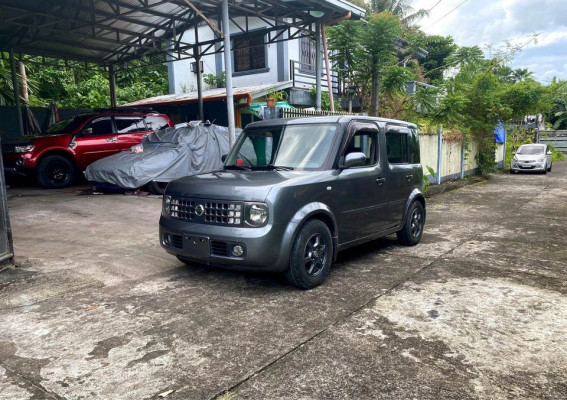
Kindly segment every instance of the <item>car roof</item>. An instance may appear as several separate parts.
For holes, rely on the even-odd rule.
[[[410,122],[385,118],[362,116],[357,116],[349,115],[347,116],[341,115],[339,116],[327,116],[307,117],[276,119],[265,120],[251,123],[246,126],[246,128],[262,128],[277,127],[286,125],[305,124],[328,124],[337,123],[346,124],[352,120],[385,123],[392,123],[394,124],[417,128],[415,124]]]

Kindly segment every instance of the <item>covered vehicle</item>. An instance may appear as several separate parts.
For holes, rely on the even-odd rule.
[[[175,179],[189,175],[213,171],[223,168],[222,156],[229,153],[230,149],[228,132],[227,128],[212,124],[192,123],[177,124],[174,128],[167,128],[151,134],[144,138],[140,145],[133,147],[130,151],[126,151],[98,160],[87,167],[85,174],[87,180],[91,182],[108,184],[128,189],[138,188],[150,183],[150,191],[160,193],[167,183]]]

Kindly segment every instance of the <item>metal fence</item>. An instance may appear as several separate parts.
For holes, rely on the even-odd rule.
[[[13,248],[11,231],[9,219],[7,203],[6,185],[1,152],[0,154],[0,263],[10,260],[13,256]]]
[[[538,131],[537,142],[540,143],[549,144],[553,146],[557,150],[567,154],[567,130],[563,130],[547,131],[541,130],[543,131]]]
[[[297,118],[301,117],[324,116],[333,116],[352,115],[356,115],[361,116],[366,114],[360,114],[350,113],[342,111],[337,111],[333,112],[329,111],[321,111],[306,109],[282,109],[282,118]]]

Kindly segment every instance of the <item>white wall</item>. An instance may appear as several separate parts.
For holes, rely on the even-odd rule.
[[[442,143],[442,154],[441,177],[442,181],[458,178],[461,172],[461,154],[463,143],[459,141],[444,139]],[[428,166],[433,168],[436,174],[438,173],[437,158],[438,160],[438,134],[433,134],[420,132],[420,144],[421,162],[423,167],[424,175],[429,175]],[[468,149],[465,153],[464,172],[465,176],[476,173],[478,166],[476,159],[478,152],[478,145],[471,141],[468,146]],[[504,144],[497,144],[495,155],[495,162],[498,163],[502,162],[504,158]]]
[[[278,82],[278,62],[284,62],[288,64],[290,60],[299,60],[299,40],[284,41],[282,45],[287,46],[287,52],[288,58],[284,60],[278,60],[277,43],[269,44],[266,45],[266,67],[269,68],[269,72],[233,76],[233,86],[238,87],[251,86]],[[190,91],[196,91],[197,85],[197,74],[190,71],[190,65],[195,59],[189,59],[171,63],[174,76],[174,90],[170,92],[179,93]],[[216,74],[216,61],[218,56],[213,54],[202,57],[204,68],[203,74]],[[199,29],[199,40],[204,41],[209,40],[214,38],[213,33],[208,26],[201,26]],[[257,29],[267,27],[266,23],[258,19],[250,18],[248,20],[249,31],[253,31]],[[187,31],[184,35],[184,39],[191,42],[194,41],[194,31]],[[240,30],[236,25],[231,22],[231,34],[233,37],[239,34]],[[240,26],[245,26],[245,19],[236,17],[235,22]],[[224,70],[224,53],[220,53],[221,67],[221,71]],[[206,90],[210,88],[203,82],[203,89]],[[285,80],[289,79],[289,72],[285,78]]]

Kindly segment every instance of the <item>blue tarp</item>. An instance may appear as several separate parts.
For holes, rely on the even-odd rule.
[[[506,133],[505,129],[501,121],[500,120],[494,130],[495,136],[495,141],[497,144],[501,144],[505,143]]]

